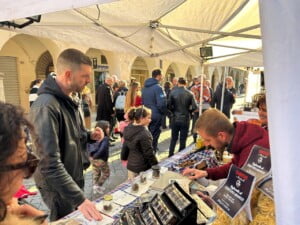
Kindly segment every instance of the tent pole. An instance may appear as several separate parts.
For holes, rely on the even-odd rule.
[[[253,52],[262,52],[258,50],[251,50],[249,51],[248,51],[236,53],[225,55],[213,57],[207,58],[207,60],[210,60],[220,58],[227,57],[231,56],[240,55]]]
[[[253,35],[245,34],[241,34],[241,32],[235,32],[237,31],[231,32],[213,31],[209,30],[201,29],[194,28],[182,27],[167,25],[159,24],[159,28],[173,29],[178,30],[195,32],[213,34],[217,34],[226,36],[230,36],[246,38],[255,39],[261,39],[261,36],[259,35]],[[254,25],[256,26],[251,26],[251,29],[255,29],[260,27],[260,25]],[[253,28],[254,27],[256,28]]]
[[[176,48],[162,52],[158,53],[154,53],[153,55],[157,57],[163,55],[164,55],[175,52],[181,50],[198,45],[199,45],[210,42],[211,41],[223,38],[226,36],[224,35],[220,35],[200,41],[186,45],[185,45],[181,47]],[[260,25],[256,25],[249,27],[245,28],[232,32],[233,33],[238,33],[245,32],[251,30],[256,29],[260,27]]]
[[[238,49],[242,50],[255,51],[262,51],[258,49],[253,49],[240,47],[236,46],[222,45],[220,44],[208,43],[208,45],[214,46],[227,48]]]
[[[221,102],[220,109],[221,113],[223,111],[224,99],[225,87],[225,83],[227,75],[227,72],[228,68],[226,67],[224,67],[224,73],[223,78],[222,89]]]

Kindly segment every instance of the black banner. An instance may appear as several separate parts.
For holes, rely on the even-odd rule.
[[[217,205],[221,207],[225,212],[227,214],[233,219],[245,206],[250,195],[251,195],[253,186],[255,181],[255,177],[239,168],[234,165],[232,165],[230,169],[229,174],[225,183],[221,186],[218,189],[214,194],[212,198]]]
[[[270,171],[271,167],[271,159],[270,150],[256,145],[254,145],[252,149],[246,162],[242,168],[244,170],[256,177],[256,180],[260,180],[263,177]]]

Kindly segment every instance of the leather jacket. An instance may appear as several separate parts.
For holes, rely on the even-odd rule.
[[[40,158],[40,163],[36,171],[34,176],[37,186],[51,192],[55,192],[75,207],[79,206],[85,199],[83,191],[84,184],[83,167],[86,151],[86,145],[89,140],[90,134],[83,128],[82,121],[79,112],[79,106],[68,96],[63,93],[53,77],[49,76],[43,83],[39,90],[39,96],[32,106],[30,113],[30,118],[35,127],[36,132],[39,137],[40,146],[37,147],[37,154]]]
[[[170,95],[168,99],[168,109],[171,111],[172,115],[172,121],[174,122],[178,122],[187,123],[190,119],[190,114],[196,110],[197,109],[197,105],[194,96],[191,91],[188,90],[184,87],[177,87],[171,91]]]

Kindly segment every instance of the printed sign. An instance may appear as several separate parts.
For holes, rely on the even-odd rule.
[[[257,180],[259,180],[263,177],[270,171],[271,167],[271,159],[270,150],[256,145],[254,145],[252,149],[246,162],[242,168],[245,171],[251,174],[256,177]]]
[[[257,187],[257,188],[269,197],[269,198],[274,199],[273,186],[272,178],[272,174],[268,174],[267,176],[262,179],[262,180],[258,182]]]
[[[229,172],[227,179],[224,184],[219,187],[212,197],[213,201],[229,216],[233,219],[244,207],[248,200],[250,195],[251,195],[255,180],[254,176],[233,165],[232,165]]]

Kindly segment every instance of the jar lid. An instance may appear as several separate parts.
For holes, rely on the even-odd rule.
[[[109,201],[111,201],[113,198],[113,196],[108,194],[106,195],[104,195],[104,200]]]

